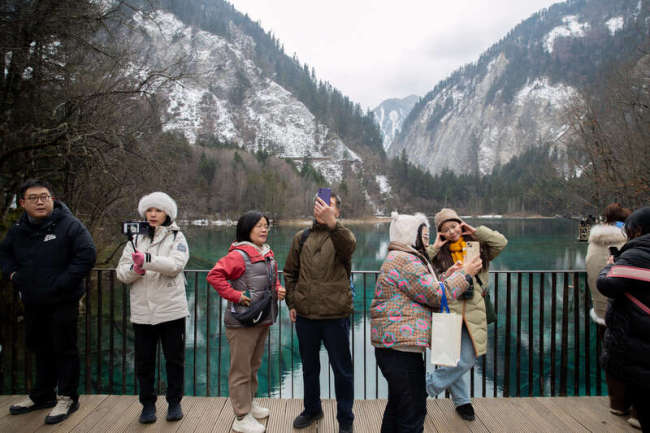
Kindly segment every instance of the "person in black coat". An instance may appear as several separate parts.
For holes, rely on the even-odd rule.
[[[95,246],[88,230],[70,211],[63,203],[55,200],[51,188],[46,182],[30,179],[21,186],[18,197],[20,205],[25,211],[16,224],[12,226],[0,244],[0,267],[3,277],[11,280],[23,302],[26,346],[36,355],[36,380],[28,396],[25,400],[10,407],[10,413],[16,415],[47,407],[54,407],[44,421],[49,424],[59,423],[78,408],[78,392],[80,364],[77,342],[77,321],[79,300],[84,291],[82,279],[88,274],[95,262],[96,256]]]
[[[601,272],[597,281],[597,288],[603,294],[612,299],[606,315],[607,328],[604,338],[604,350],[601,356],[601,362],[606,371],[625,383],[631,394],[632,404],[636,409],[643,432],[650,432],[650,207],[645,207],[636,211],[626,219],[624,228],[629,240],[615,257],[611,257]]]

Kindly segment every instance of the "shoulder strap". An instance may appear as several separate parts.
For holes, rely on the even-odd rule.
[[[303,230],[303,231],[300,238],[298,248],[298,255],[299,257],[305,242],[310,234],[311,230],[310,228],[307,228]]]
[[[250,259],[248,255],[245,251],[238,249],[236,249],[234,250],[241,254],[244,260],[245,265],[245,269],[247,267],[247,263],[251,262],[250,261]]]

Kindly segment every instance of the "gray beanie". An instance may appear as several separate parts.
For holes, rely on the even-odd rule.
[[[437,231],[439,231],[442,224],[447,221],[454,220],[460,223],[464,222],[462,220],[454,210],[449,208],[442,208],[434,217],[434,221]]]
[[[401,215],[394,210],[391,214],[391,222],[389,231],[390,241],[393,242],[399,242],[413,247],[416,244],[418,232],[418,228],[423,224],[428,228],[429,224],[425,215],[421,213],[417,213],[413,215]]]
[[[167,216],[169,216],[171,221],[175,220],[177,216],[177,204],[170,196],[163,192],[154,192],[144,196],[140,200],[138,206],[138,211],[141,217],[145,218],[145,212],[150,208],[156,208],[164,211]]]

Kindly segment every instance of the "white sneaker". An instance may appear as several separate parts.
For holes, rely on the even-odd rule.
[[[638,419],[633,417],[631,417],[627,419],[627,421],[628,423],[635,428],[641,430],[641,425]]]
[[[56,406],[56,400],[47,401],[40,403],[35,403],[28,395],[25,399],[15,404],[10,407],[10,413],[13,415],[21,414],[30,412],[34,410],[45,408],[50,408]]]
[[[265,429],[265,426],[261,424],[249,413],[243,419],[239,420],[236,417],[232,427],[233,430],[240,433],[264,433]]]
[[[56,405],[45,419],[45,424],[55,424],[62,421],[68,417],[72,412],[76,411],[79,407],[79,403],[73,401],[71,397],[65,396],[57,396],[57,403]]]
[[[270,413],[269,409],[258,405],[254,402],[253,401],[252,406],[250,413],[254,418],[258,419],[262,419],[268,417]]]

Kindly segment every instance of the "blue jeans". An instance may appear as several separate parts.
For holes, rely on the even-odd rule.
[[[298,316],[296,322],[296,330],[303,367],[304,397],[305,414],[314,415],[322,412],[320,396],[320,361],[319,354],[322,340],[328,353],[329,361],[334,373],[337,404],[337,420],[341,426],[346,427],[353,424],[354,416],[352,410],[354,398],[354,372],[349,344],[350,318],[314,320]]]
[[[462,329],[460,359],[456,367],[441,367],[427,374],[426,381],[426,387],[428,394],[434,397],[446,389],[449,389],[455,406],[457,407],[471,402],[469,394],[469,371],[475,364],[477,357],[476,357],[472,342],[464,323]]]

